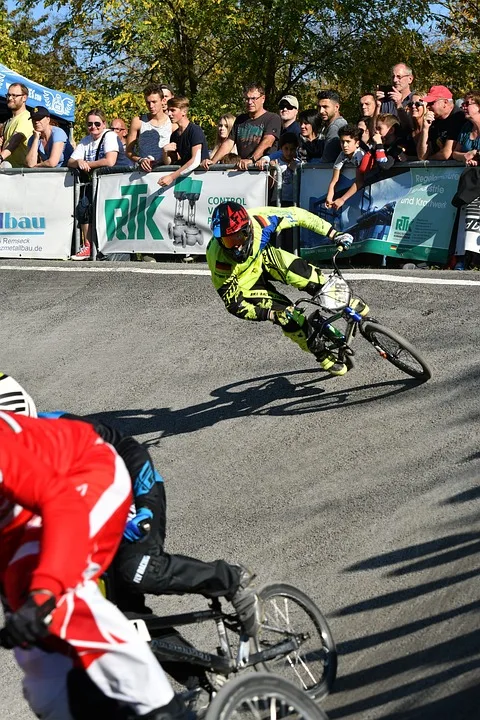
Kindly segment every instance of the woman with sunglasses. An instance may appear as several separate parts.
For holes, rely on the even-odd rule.
[[[422,132],[422,131],[426,109],[425,103],[421,101],[421,94],[415,93],[405,107],[405,111],[409,117],[412,123],[410,131],[407,134],[405,138],[405,152],[408,159],[418,160],[417,147],[418,139]]]
[[[125,154],[121,140],[115,132],[107,128],[105,115],[101,109],[95,107],[87,114],[86,123],[88,134],[79,141],[68,162],[68,167],[88,174],[93,170],[104,167],[127,167],[132,164]],[[84,241],[84,245],[76,255],[72,256],[72,260],[80,260],[89,259],[91,255],[91,223],[93,206],[92,205],[92,187],[90,183],[84,185],[84,193],[79,202],[76,209],[76,217],[82,230]]]

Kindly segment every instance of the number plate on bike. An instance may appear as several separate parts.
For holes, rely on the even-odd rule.
[[[147,642],[151,640],[151,637],[145,621],[139,618],[136,618],[129,621],[135,628],[142,640]]]
[[[345,280],[335,275],[332,275],[323,286],[320,292],[316,295],[316,299],[323,308],[330,310],[338,310],[348,305],[350,300],[351,294],[350,288]]]

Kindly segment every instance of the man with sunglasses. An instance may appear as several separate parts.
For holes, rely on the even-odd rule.
[[[6,96],[7,106],[13,115],[5,124],[3,130],[3,141],[2,150],[0,154],[0,168],[4,162],[8,162],[12,168],[26,167],[26,157],[28,150],[27,143],[33,132],[33,126],[29,111],[26,108],[26,103],[28,96],[28,89],[25,85],[18,83],[14,83],[9,86]]]
[[[279,112],[282,124],[281,131],[282,134],[287,133],[294,133],[298,138],[300,135],[300,125],[297,119],[299,108],[299,103],[297,98],[292,95],[284,95],[279,102]]]
[[[421,134],[417,145],[418,159],[423,160],[449,160],[452,154],[454,145],[465,121],[465,115],[463,111],[455,106],[451,91],[447,87],[439,85],[431,87],[427,95],[421,99],[427,105]]]

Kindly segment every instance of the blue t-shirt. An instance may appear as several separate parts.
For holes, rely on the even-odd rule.
[[[464,123],[458,136],[457,140],[460,145],[460,152],[469,152],[475,149],[480,151],[480,137],[473,139],[469,136],[473,128],[473,123],[469,120]]]
[[[41,138],[38,145],[38,151],[39,163],[48,160],[51,154],[53,145],[56,142],[64,142],[64,148],[56,167],[65,167],[73,151],[73,148],[64,130],[56,126],[51,127],[52,132],[48,141],[45,146]],[[28,141],[28,149],[32,146],[34,136],[32,135]]]

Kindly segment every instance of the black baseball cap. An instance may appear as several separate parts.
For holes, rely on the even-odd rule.
[[[30,111],[31,119],[34,120],[38,120],[42,119],[46,117],[50,117],[50,113],[48,109],[42,106],[39,106],[34,108]]]

